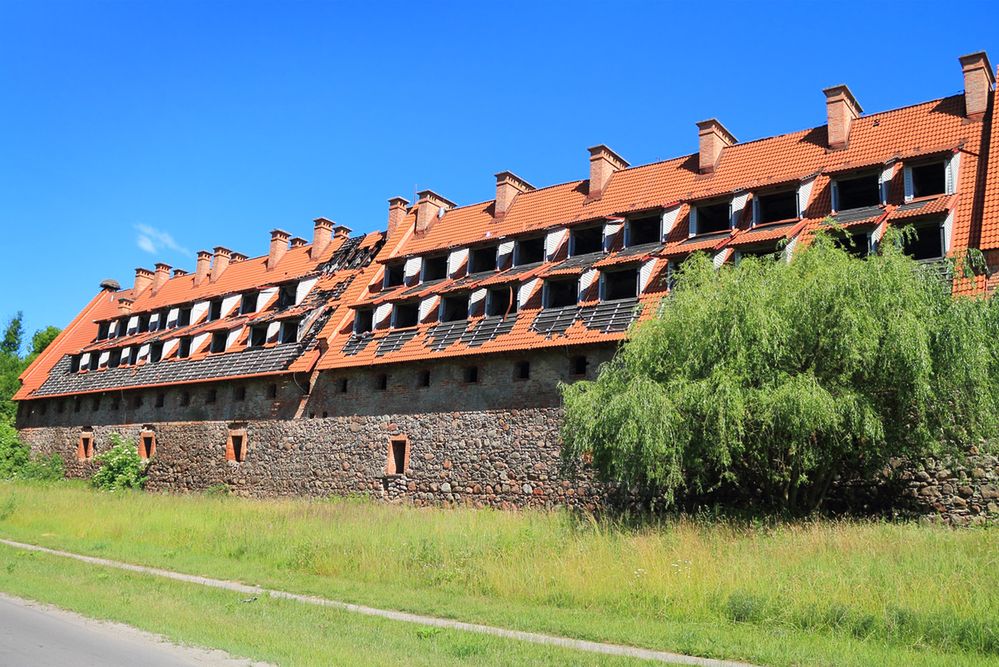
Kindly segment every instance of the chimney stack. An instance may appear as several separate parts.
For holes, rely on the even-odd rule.
[[[503,217],[512,205],[515,198],[519,193],[534,190],[534,187],[516,175],[509,171],[504,171],[495,175],[496,179],[496,197],[494,211],[494,217],[499,218]]]
[[[335,238],[344,239],[349,238],[352,230],[348,227],[344,225],[336,225],[333,230]]]
[[[959,57],[963,72],[964,80],[965,116],[972,119],[979,119],[983,117],[987,108],[990,94],[996,82],[994,73],[986,52],[982,51]]]
[[[421,233],[426,232],[440,216],[442,212],[454,208],[456,204],[429,190],[425,190],[418,193],[417,208],[417,217],[415,231]]]
[[[602,144],[588,148],[590,155],[589,199],[595,199],[601,197],[613,173],[629,166],[627,162],[607,146]]]
[[[133,297],[137,297],[141,293],[150,286],[153,280],[153,272],[144,268],[139,267],[135,269],[135,277],[133,289]]]
[[[713,173],[718,166],[723,149],[737,143],[737,139],[717,119],[713,118],[696,123],[699,131],[699,173],[704,174]]]
[[[288,232],[278,229],[271,230],[271,237],[269,253],[266,266],[268,270],[272,270],[278,263],[287,251],[290,235]]]
[[[179,268],[175,268],[174,270],[173,268],[173,277],[179,277],[183,276],[188,275],[188,271]]]
[[[314,220],[314,233],[312,245],[310,252],[310,258],[316,260],[328,246],[332,237],[332,231],[335,223],[327,218],[319,217]]]
[[[826,96],[827,116],[828,148],[832,150],[840,150],[848,147],[849,136],[852,122],[859,117],[863,110],[850,90],[845,84],[828,88],[823,91]]]
[[[130,315],[132,311],[132,306],[135,300],[124,297],[119,297],[118,302],[118,310],[119,314],[125,316]]]
[[[248,259],[248,256],[242,253],[237,252],[233,251],[230,255],[230,264],[232,264],[244,261]]]
[[[212,257],[211,253],[205,250],[202,250],[197,252],[196,268],[194,281],[194,285],[198,286],[208,277],[210,268],[211,257]]]
[[[290,240],[290,248],[299,248],[308,245],[308,241],[301,237],[292,237]]]
[[[402,197],[394,197],[388,200],[389,206],[387,238],[397,238],[402,234],[408,211],[409,201]]]
[[[164,263],[157,263],[155,266],[155,273],[153,283],[153,293],[155,294],[166,282],[169,279],[171,266]]]
[[[211,273],[210,281],[215,282],[220,278],[230,263],[232,252],[228,249],[221,246],[214,247],[214,256]]]

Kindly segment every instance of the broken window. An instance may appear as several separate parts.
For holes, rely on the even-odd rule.
[[[140,434],[138,448],[138,454],[141,459],[149,459],[154,456],[156,447],[156,438],[155,431],[148,429],[144,429]]]
[[[479,366],[466,366],[463,370],[463,381],[468,384],[475,384],[479,382]]]
[[[524,360],[516,363],[515,366],[514,379],[519,381],[528,380],[530,377],[530,361]]]
[[[100,353],[95,351],[90,353],[89,360],[89,371],[96,371],[99,366],[99,359]]]
[[[858,232],[851,234],[845,234],[834,236],[833,242],[836,246],[850,254],[860,258],[867,257],[870,252],[870,235],[866,232]]]
[[[388,382],[388,375],[384,373],[376,375],[376,383],[375,385],[377,390],[382,391],[387,390]]]
[[[627,269],[601,272],[601,300],[610,301],[636,297],[638,293],[638,269]]]
[[[383,283],[383,288],[389,288],[403,285],[404,281],[404,275],[405,266],[404,262],[385,263]]]
[[[123,337],[127,335],[128,319],[130,319],[126,317],[118,319],[115,331],[116,331],[116,337]]]
[[[419,372],[418,377],[417,386],[423,388],[429,387],[431,383],[431,374],[429,370],[423,370]]]
[[[833,208],[837,211],[841,211],[870,206],[876,206],[881,204],[881,194],[879,177],[877,172],[863,175],[839,179],[833,182]]]
[[[222,314],[222,306],[223,302],[221,298],[210,300],[209,309],[208,321],[215,321],[221,318]]]
[[[399,303],[394,305],[392,313],[392,326],[395,328],[403,328],[417,326],[419,314],[419,305],[414,301],[409,303]]]
[[[517,312],[517,305],[516,300],[513,295],[513,289],[510,285],[488,289],[486,297],[486,315],[491,316],[500,317]]]
[[[96,340],[103,340],[109,338],[110,325],[110,321],[105,321],[98,324],[98,331]]]
[[[299,320],[288,320],[281,323],[280,337],[281,343],[292,343],[297,342],[299,330]]]
[[[485,246],[487,247],[474,248],[469,251],[469,273],[478,273],[492,271],[497,268],[497,246]]]
[[[297,301],[297,283],[286,283],[279,287],[277,303],[276,305],[277,309],[284,309],[295,305]]]
[[[588,358],[584,355],[578,355],[572,357],[570,361],[570,373],[574,376],[585,376],[588,368]]]
[[[519,266],[543,262],[545,258],[545,237],[534,237],[532,238],[516,240],[514,251],[513,266]]]
[[[167,325],[169,313],[169,309],[162,309],[156,313],[157,317],[157,330],[161,331],[167,329]]]
[[[226,343],[228,335],[228,331],[217,331],[212,334],[210,349],[210,353],[223,353],[226,349]]]
[[[442,279],[447,277],[447,263],[448,257],[445,255],[437,255],[439,256],[427,257],[424,258],[422,264],[421,281],[425,282]]]
[[[446,296],[441,299],[440,318],[442,322],[447,322],[465,320],[468,318],[469,308],[469,294]]]
[[[354,329],[354,333],[361,334],[372,331],[373,327],[373,319],[374,311],[370,308],[358,309],[355,312]]]
[[[122,350],[120,349],[114,349],[109,352],[108,367],[111,368],[116,368],[121,364]]]
[[[244,426],[238,427],[230,427],[226,447],[226,460],[236,462],[244,462],[247,451],[247,432]]]
[[[570,233],[570,238],[569,255],[574,256],[600,252],[603,250],[603,230],[602,226],[592,226],[579,229],[573,229]]]
[[[267,325],[258,325],[251,327],[249,343],[251,347],[259,347],[265,345],[267,341]]]
[[[699,205],[693,208],[692,213],[696,220],[695,228],[695,234],[706,234],[719,232],[728,230],[731,226],[731,215],[730,202],[724,201],[714,203]]]
[[[92,459],[94,455],[94,437],[91,429],[84,429],[80,436],[78,443],[77,458],[81,461],[87,461]]]
[[[543,299],[544,308],[558,308],[576,305],[578,301],[578,284],[576,280],[546,280],[544,284]]]
[[[148,332],[150,327],[150,321],[151,317],[149,313],[139,315],[137,325],[137,333],[143,333]]]
[[[163,342],[155,342],[150,345],[149,359],[151,363],[159,362],[161,360],[164,344]]]
[[[628,220],[625,233],[626,239],[626,246],[633,246],[651,243],[656,243],[661,242],[661,219],[659,215]]]
[[[941,161],[913,166],[909,169],[911,176],[911,195],[916,198],[934,195],[944,194],[947,189],[946,180],[946,163]]]
[[[797,218],[799,214],[797,191],[793,190],[757,195],[755,204],[757,216],[755,220],[756,224],[762,224]]]
[[[183,307],[178,312],[177,327],[190,326],[191,321],[192,307]]]
[[[241,315],[249,314],[257,311],[258,291],[252,291],[241,294],[240,309],[239,311]]]
[[[192,344],[192,338],[189,336],[180,338],[178,346],[178,358],[186,358],[190,357]]]
[[[387,475],[404,475],[408,466],[409,454],[409,440],[404,436],[395,436],[389,438],[387,457],[386,472]]]
[[[917,260],[926,260],[939,259],[944,256],[944,235],[943,226],[939,223],[912,227],[915,232],[904,241],[904,249],[906,254]]]
[[[139,346],[134,346],[130,348],[129,355],[129,365],[133,366],[137,364],[139,357],[140,350]]]
[[[78,373],[80,369],[80,365],[81,359],[80,355],[73,355],[70,360],[71,368],[71,373]]]

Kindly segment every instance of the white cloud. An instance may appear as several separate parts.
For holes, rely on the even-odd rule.
[[[189,255],[193,254],[190,250],[178,244],[169,233],[144,224],[138,224],[134,226],[138,233],[136,241],[137,246],[142,250],[151,254],[156,254],[164,250],[169,250],[180,254]]]

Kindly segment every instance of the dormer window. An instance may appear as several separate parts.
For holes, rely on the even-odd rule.
[[[98,331],[96,340],[103,340],[109,338],[110,325],[110,321],[105,321],[98,324]]]
[[[190,336],[186,336],[179,339],[178,352],[177,357],[182,359],[190,357],[192,344],[192,339]]]
[[[916,260],[932,260],[941,259],[945,253],[944,228],[942,222],[913,226],[914,234],[904,242],[904,252]]]
[[[519,266],[543,262],[545,258],[545,241],[544,237],[535,237],[526,239],[520,239],[515,242],[513,262],[513,266]]]
[[[222,315],[222,298],[210,300],[209,308],[208,321],[212,321],[219,320]]]
[[[118,320],[116,325],[115,332],[116,332],[115,337],[123,337],[127,335],[128,317],[123,317]]]
[[[155,342],[150,345],[149,360],[152,363],[158,362],[161,360],[164,346],[163,342]]]
[[[252,313],[257,311],[258,292],[253,291],[242,294],[240,304],[240,314],[243,315]]]
[[[293,343],[298,341],[299,321],[297,320],[288,320],[281,323],[280,338],[281,343]]]
[[[280,286],[278,294],[277,307],[279,309],[287,308],[295,305],[297,298],[297,283],[287,283]]]
[[[354,334],[362,334],[370,332],[373,330],[373,320],[374,310],[370,308],[363,309],[358,309],[355,311],[354,326]]]
[[[192,307],[184,307],[179,309],[178,313],[177,324],[178,327],[189,326],[191,323]]]
[[[502,317],[508,314],[513,314],[517,312],[517,302],[513,295],[513,290],[507,286],[488,289],[486,297],[486,303],[485,312],[487,316],[494,317]]]
[[[611,301],[636,297],[638,293],[638,269],[633,268],[627,269],[601,272],[600,292],[602,301]]]
[[[121,363],[122,351],[119,347],[118,349],[112,349],[109,354],[108,365],[109,368],[117,368]]]
[[[625,246],[628,247],[661,242],[662,238],[661,227],[661,220],[660,216],[656,215],[628,220],[625,231]]]
[[[158,331],[166,329],[166,322],[168,315],[168,310],[164,309],[154,313],[155,321],[155,325],[151,325],[151,330]]]
[[[573,306],[578,303],[578,282],[575,280],[546,280],[544,284],[543,293],[543,304],[544,308],[552,309]]]
[[[478,248],[471,249],[469,253],[469,273],[479,273],[496,270],[497,266],[497,246],[487,246]]]
[[[227,343],[228,331],[217,331],[212,334],[210,349],[212,354],[225,352]]]
[[[130,348],[129,355],[129,365],[134,366],[138,363],[140,349],[137,345]]]
[[[469,305],[469,297],[467,293],[462,295],[446,296],[442,298],[440,309],[440,321],[445,322],[458,321],[468,319]]]
[[[149,331],[150,325],[150,314],[146,313],[139,316],[137,326],[137,333],[144,333]]]
[[[832,205],[834,211],[841,211],[880,205],[882,203],[880,181],[877,173],[870,173],[861,175],[838,179],[832,182]]]
[[[905,199],[911,199],[944,194],[948,192],[947,179],[947,166],[945,161],[939,161],[908,166],[905,169]]]
[[[100,353],[95,351],[90,353],[89,360],[89,365],[88,367],[90,371],[96,371],[99,367],[99,359]]]
[[[421,281],[426,282],[443,279],[447,277],[447,267],[448,259],[447,255],[438,255],[424,258],[422,264]]]
[[[70,362],[70,373],[77,373],[80,371],[81,355],[72,355]]]
[[[601,252],[603,249],[603,226],[592,226],[579,229],[573,229],[570,233],[569,256],[575,256]]]
[[[419,304],[414,301],[409,303],[398,303],[394,305],[392,313],[392,324],[393,328],[404,328],[417,326],[419,318]]]
[[[249,343],[250,347],[260,347],[266,344],[267,340],[267,325],[256,325],[250,328],[250,334]]]
[[[403,262],[395,262],[385,264],[383,283],[383,287],[388,288],[400,286],[404,284],[404,271],[405,267]]]
[[[726,231],[731,228],[731,203],[726,200],[696,205],[691,208],[691,235],[697,235],[714,233]]]
[[[798,200],[797,191],[794,189],[757,195],[753,199],[754,224],[763,224],[799,218]]]
[[[850,234],[845,234],[834,237],[833,242],[837,247],[854,256],[860,258],[865,258],[870,254],[871,248],[871,236],[869,231],[863,231]]]

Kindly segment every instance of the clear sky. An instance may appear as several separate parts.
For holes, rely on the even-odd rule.
[[[867,113],[958,93],[963,86],[957,56],[986,48],[999,64],[999,10],[996,2],[816,2],[812,3],[518,2],[389,3],[385,2],[64,2],[0,0],[0,230],[0,320],[23,309],[29,332],[49,324],[65,326],[107,277],[129,286],[136,267],[162,262],[192,270],[196,251],[222,245],[251,256],[265,253],[274,226],[311,239],[312,219],[324,215],[359,232],[384,228],[388,198],[430,188],[462,205],[493,198],[497,171],[511,170],[538,187],[588,176],[588,146],[605,142],[634,165],[697,151],[695,121],[718,116],[740,141],[824,124],[824,87],[847,82]]]

